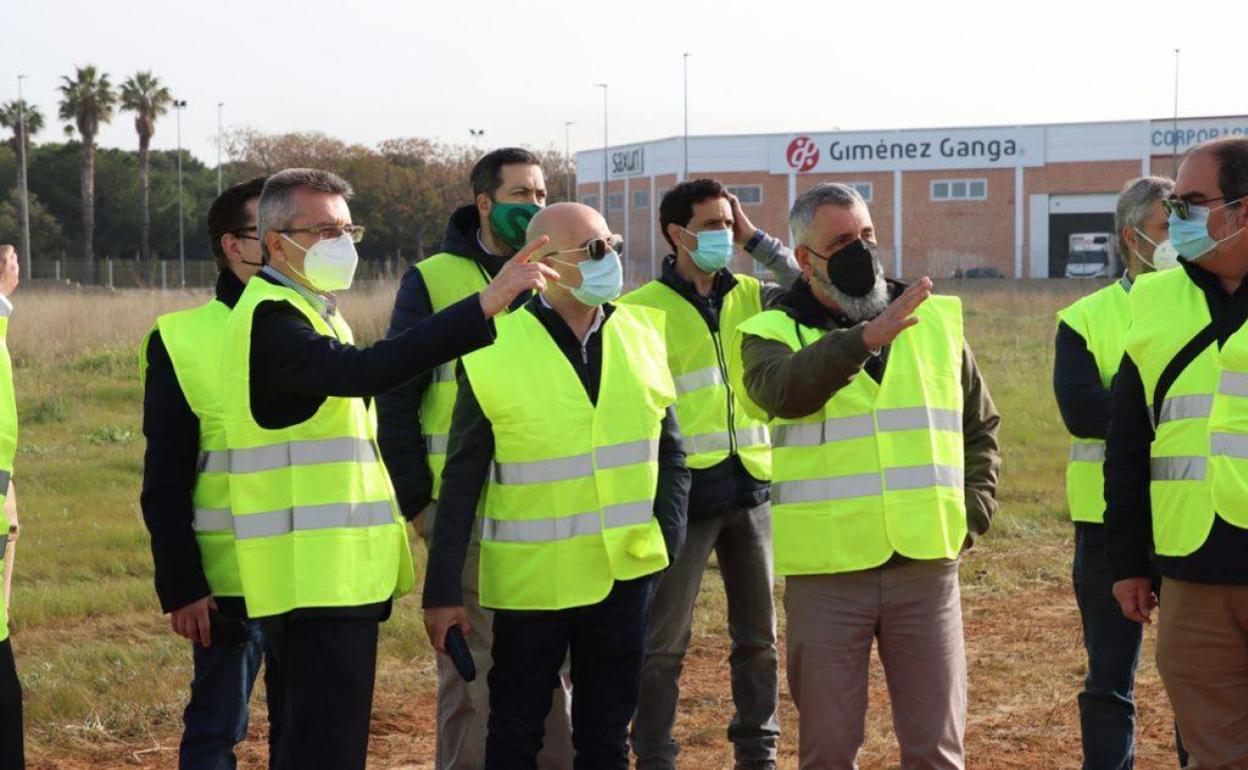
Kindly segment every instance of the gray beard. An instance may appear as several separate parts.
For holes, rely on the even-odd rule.
[[[889,303],[888,287],[882,269],[877,266],[876,281],[871,290],[862,297],[849,296],[832,284],[825,274],[815,270],[811,270],[811,275],[820,288],[832,298],[846,316],[854,323],[872,320],[880,315],[887,307]]]

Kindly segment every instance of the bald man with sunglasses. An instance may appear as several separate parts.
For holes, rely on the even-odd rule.
[[[494,612],[493,666],[489,673],[490,704],[485,761],[486,770],[532,767],[543,740],[543,726],[565,657],[571,657],[573,743],[576,767],[628,768],[627,728],[637,704],[653,580],[674,559],[683,539],[690,480],[674,412],[675,390],[667,365],[662,313],[646,308],[612,304],[622,291],[621,242],[595,210],[576,203],[561,203],[537,212],[528,229],[534,260],[560,273],[560,279],[517,311],[497,320],[498,338],[491,354],[465,356],[458,370],[458,391],[424,588],[425,624],[433,647],[444,653],[449,629],[471,630],[461,591],[461,572],[481,502],[480,601]]]

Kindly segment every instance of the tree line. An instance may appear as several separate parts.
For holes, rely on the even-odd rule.
[[[178,152],[150,150],[158,121],[176,107],[172,91],[150,72],[138,72],[115,88],[109,76],[88,65],[62,79],[58,118],[65,123],[66,142],[37,142],[48,121],[36,107],[14,100],[0,105],[0,126],[11,132],[0,147],[0,242],[19,243],[21,231],[19,142],[25,141],[30,199],[31,251],[34,259],[172,259],[178,257]],[[352,183],[357,193],[351,205],[354,221],[368,226],[368,236],[359,248],[361,258],[417,260],[436,247],[451,211],[471,200],[468,173],[482,150],[420,138],[389,139],[372,146],[348,143],[318,132],[264,133],[244,128],[227,132],[222,139],[230,160],[221,167],[224,186],[293,166],[309,166],[335,171]],[[182,198],[187,259],[211,259],[206,232],[206,215],[217,190],[217,171],[183,149],[182,154]],[[120,110],[134,115],[137,149],[97,148],[95,139],[101,126],[112,121]],[[535,150],[542,161],[551,200],[567,199],[571,174],[564,156],[555,149]],[[24,108],[26,135],[21,135],[19,115]]]

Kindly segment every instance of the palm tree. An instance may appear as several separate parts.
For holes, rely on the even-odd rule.
[[[150,71],[139,71],[121,85],[121,109],[135,112],[135,126],[139,139],[139,157],[141,258],[145,262],[150,259],[149,164],[149,153],[150,143],[155,131],[155,121],[166,114],[174,99],[169,88],[161,83]]]
[[[77,67],[75,77],[64,76],[60,87],[61,97],[58,116],[63,120],[72,121],[74,127],[66,126],[66,132],[71,135],[75,126],[82,139],[83,151],[81,170],[81,191],[83,207],[83,230],[84,256],[94,277],[94,259],[93,240],[95,219],[94,200],[94,167],[95,139],[101,125],[111,121],[118,96],[106,73],[99,73],[93,65]]]
[[[0,105],[0,127],[7,128],[13,130],[13,135],[9,142],[15,153],[18,153],[18,138],[21,131],[22,113],[24,109],[24,116],[26,139],[24,144],[29,159],[30,136],[38,133],[44,128],[44,117],[38,107],[22,100],[13,100]]]

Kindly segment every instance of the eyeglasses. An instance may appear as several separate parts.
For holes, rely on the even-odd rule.
[[[1224,201],[1223,205],[1215,207],[1211,210],[1219,209],[1240,202],[1242,197],[1229,199],[1224,196],[1219,196],[1193,201],[1172,197],[1162,199],[1163,209],[1168,216],[1175,216],[1182,220],[1190,219],[1191,206],[1205,207],[1206,204],[1218,201]]]
[[[258,228],[255,226],[251,226],[228,231],[237,238],[244,240],[254,240],[258,241],[261,239],[256,235],[248,235],[247,232],[258,232]]]
[[[367,229],[363,226],[349,224],[341,226],[331,226],[282,229],[276,231],[283,234],[304,233],[310,233],[316,235],[319,240],[335,239],[344,234],[349,235],[353,243],[361,243]]]
[[[606,238],[596,238],[589,241],[583,246],[578,248],[560,251],[550,252],[545,256],[552,256],[571,253],[586,252],[590,260],[597,261],[603,259],[610,250],[621,256],[624,248],[624,240],[622,236],[614,234]]]

